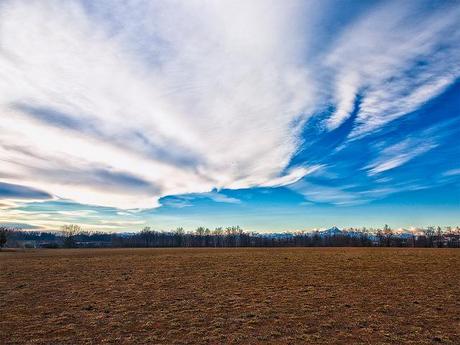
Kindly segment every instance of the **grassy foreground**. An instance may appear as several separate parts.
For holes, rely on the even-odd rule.
[[[0,344],[460,344],[460,250],[450,249],[341,248],[267,248],[261,249],[117,249],[35,250],[20,252],[0,252]]]

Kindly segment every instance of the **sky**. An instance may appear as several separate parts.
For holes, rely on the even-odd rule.
[[[111,1],[6,0],[0,1],[0,224],[36,230],[56,230],[69,222],[94,231],[137,231],[146,226],[161,230],[239,225],[248,230],[262,232],[304,230],[334,226],[405,227],[460,225],[460,1],[449,1],[231,0]]]

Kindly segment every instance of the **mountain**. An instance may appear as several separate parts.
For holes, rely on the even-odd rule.
[[[320,236],[325,237],[332,236],[336,236],[341,235],[344,233],[340,229],[335,226],[329,229],[325,230],[319,232]]]

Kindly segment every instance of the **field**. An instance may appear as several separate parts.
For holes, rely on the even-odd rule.
[[[260,249],[119,249],[33,250],[21,252],[0,252],[0,344],[456,344],[460,344],[460,250],[438,249],[356,248],[266,248]]]

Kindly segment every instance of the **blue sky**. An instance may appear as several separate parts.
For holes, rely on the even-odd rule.
[[[460,225],[460,4],[456,1],[194,1],[35,1],[5,0],[0,6],[0,223],[36,229],[57,229],[65,223],[77,223],[88,229],[102,231],[136,231],[147,225],[164,230],[180,227],[239,225],[254,231],[276,231],[356,226],[420,227],[430,225]]]

